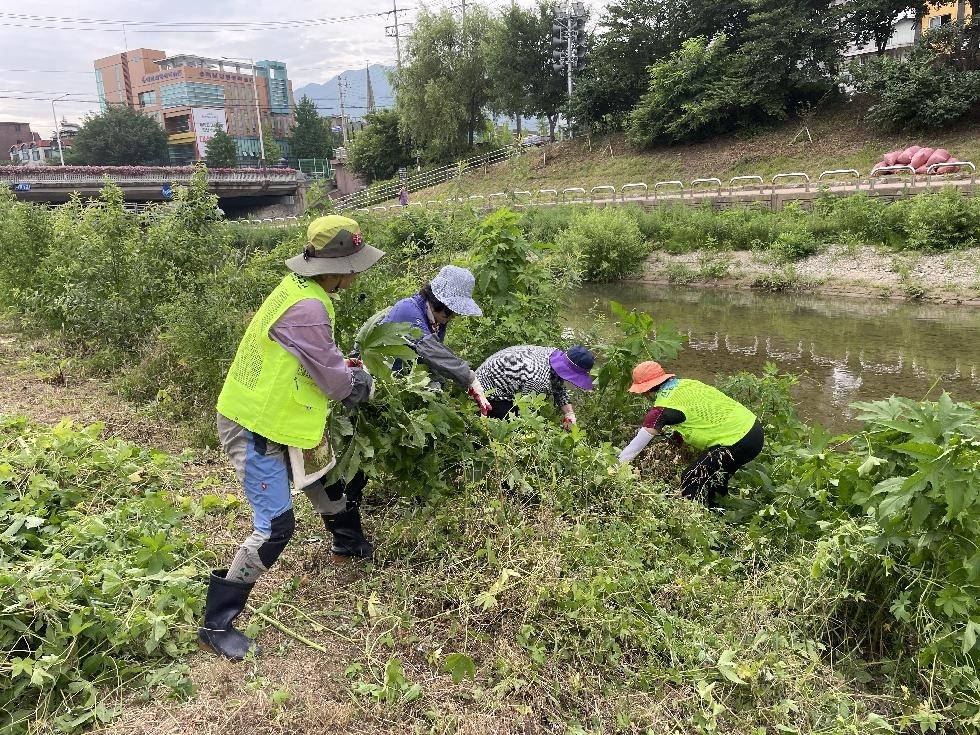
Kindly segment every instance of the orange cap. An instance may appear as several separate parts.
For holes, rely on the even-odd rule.
[[[665,372],[662,366],[658,363],[654,361],[644,361],[637,365],[632,372],[633,382],[628,391],[634,393],[644,393],[675,376],[675,374]]]

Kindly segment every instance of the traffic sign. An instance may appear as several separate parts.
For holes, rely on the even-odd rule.
[[[31,191],[31,184],[24,182],[16,183],[13,187],[15,191]]]
[[[164,198],[168,199],[172,198],[173,194],[173,189],[170,184],[166,184],[161,187],[161,193]]]

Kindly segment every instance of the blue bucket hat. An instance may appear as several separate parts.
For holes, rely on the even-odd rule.
[[[475,285],[475,276],[468,270],[458,266],[448,265],[443,267],[430,284],[433,295],[450,309],[453,313],[466,316],[483,316],[482,310],[472,297]]]

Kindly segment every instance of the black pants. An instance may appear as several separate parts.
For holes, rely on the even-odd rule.
[[[514,416],[518,415],[518,410],[515,406],[514,401],[511,399],[489,398],[492,409],[488,415],[490,418],[503,419],[511,412]]]
[[[710,447],[698,456],[683,472],[681,481],[682,495],[687,498],[701,498],[708,506],[714,506],[718,496],[727,495],[729,479],[740,468],[759,455],[764,443],[764,433],[761,423],[757,420],[745,436],[733,445]]]
[[[359,505],[363,498],[363,491],[367,483],[368,478],[363,471],[358,470],[350,481],[345,483],[343,480],[339,480],[331,485],[323,487],[327,495],[332,500],[338,500],[342,494],[346,492],[348,503],[353,503]]]

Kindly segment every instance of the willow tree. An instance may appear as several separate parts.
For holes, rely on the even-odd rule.
[[[485,128],[484,110],[489,101],[491,87],[484,46],[493,22],[485,10],[476,5],[458,19],[449,9],[434,13],[422,10],[407,40],[405,58],[402,69],[392,74],[396,100],[396,108],[405,134],[414,144],[427,148],[439,158],[457,155],[473,145],[476,131]]]

